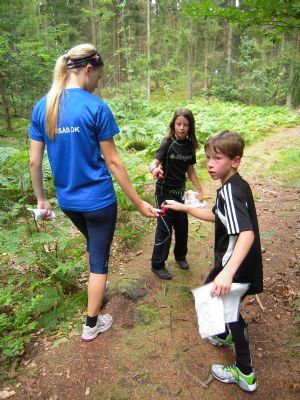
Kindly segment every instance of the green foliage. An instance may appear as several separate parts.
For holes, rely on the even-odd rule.
[[[50,222],[35,221],[27,209],[35,203],[28,171],[28,150],[23,136],[17,143],[6,135],[0,141],[1,180],[5,183],[0,185],[0,222],[3,227],[0,232],[0,251],[2,255],[0,262],[0,340],[1,362],[4,367],[20,355],[31,338],[30,334],[38,329],[43,328],[47,331],[61,329],[68,331],[68,319],[77,315],[86,303],[86,293],[79,285],[80,279],[85,272],[84,249],[84,238],[80,235],[75,236],[71,230],[71,222],[56,208],[57,218]],[[289,126],[299,124],[299,118],[286,107],[276,107],[248,106],[238,103],[222,102],[212,98],[185,103],[174,101],[149,102],[136,98],[127,102],[125,97],[110,100],[110,105],[118,120],[121,130],[120,134],[116,136],[116,142],[119,153],[127,168],[130,178],[141,197],[153,203],[154,193],[154,182],[148,170],[149,164],[167,130],[175,109],[181,106],[188,106],[195,114],[197,136],[201,144],[213,133],[222,129],[233,129],[241,133],[246,141],[251,143],[270,133],[278,126]],[[147,231],[148,220],[142,219],[119,186],[115,184],[118,200],[119,210],[116,236],[126,248],[136,244]],[[51,204],[56,205],[49,163],[46,157],[43,164],[44,181],[47,194]],[[154,323],[157,310],[150,310],[142,306],[139,312],[144,323]],[[291,166],[299,165],[299,152],[289,152],[288,156],[283,154],[283,162]],[[185,291],[178,291],[179,295],[183,303],[190,300]],[[197,153],[197,162],[201,165],[203,158],[203,151]],[[28,123],[21,120],[20,129]],[[141,142],[144,150],[139,150]],[[16,120],[13,126],[19,126]]]
[[[270,0],[243,0],[237,8],[235,4],[230,3],[221,7],[217,5],[213,0],[206,0],[201,2],[195,1],[186,2],[185,11],[187,14],[195,17],[201,17],[221,19],[225,18],[239,24],[239,26],[244,28],[254,26],[254,25],[259,26],[261,25],[270,26],[280,31],[285,30],[299,28],[300,26],[299,20],[300,10],[299,2],[292,0],[288,1],[276,0],[268,1]]]
[[[3,368],[12,360],[21,354],[25,346],[31,339],[30,333],[41,327],[48,330],[55,329],[71,316],[78,313],[78,309],[82,308],[84,304],[82,293],[78,286],[78,279],[86,269],[81,258],[82,252],[74,252],[73,248],[70,243],[74,244],[75,239],[68,234],[70,224],[61,224],[57,227],[53,224],[47,224],[47,231],[45,231],[45,222],[35,226],[29,219],[25,224],[23,219],[14,217],[14,228],[0,230],[0,249],[2,256],[0,263],[0,280],[1,284],[0,293],[0,345],[1,361]],[[61,247],[59,241],[63,242]],[[1,374],[5,372],[1,370]]]
[[[300,188],[300,178],[299,180],[300,172],[300,148],[291,148],[289,149],[285,149],[281,151],[278,155],[278,157],[274,163],[271,168],[272,173],[275,173],[278,178],[282,181],[284,185]]]
[[[295,322],[298,323],[300,322],[300,298],[297,298],[294,303],[295,304],[296,312],[297,312]]]
[[[156,307],[149,305],[146,304],[142,304],[138,306],[136,310],[138,317],[138,318],[143,324],[148,325],[155,323],[158,320],[159,316],[159,311]]]
[[[291,102],[294,107],[297,107],[300,103],[300,65],[295,65],[297,66],[294,66],[291,80],[290,85]]]
[[[122,143],[123,143],[126,150],[131,150],[129,149],[138,150],[136,151],[142,150],[148,147],[150,140],[150,139],[145,128],[136,126],[128,126],[124,125],[122,128]]]
[[[238,59],[232,61],[233,66],[239,74],[239,79],[227,78],[221,75],[214,78],[212,86],[208,89],[201,92],[207,96],[215,96],[223,99],[227,101],[236,101],[247,104],[263,105],[276,104],[285,104],[286,100],[287,90],[288,71],[289,63],[286,56],[282,56],[279,60],[269,62],[261,65],[261,58],[264,58],[264,53],[266,49],[258,45],[256,41],[246,36],[242,36],[239,48],[240,55]]]
[[[123,248],[131,248],[137,245],[141,240],[147,232],[146,227],[148,223],[141,220],[138,216],[136,217],[129,215],[122,210],[119,214],[118,225],[116,233],[117,238],[121,241]]]

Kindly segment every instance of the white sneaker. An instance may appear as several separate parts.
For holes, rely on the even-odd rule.
[[[104,315],[99,315],[98,317],[96,326],[92,328],[88,326],[85,324],[83,324],[83,332],[81,338],[83,341],[88,342],[93,341],[98,335],[99,334],[104,332],[108,330],[112,326],[113,320],[112,316],[110,314],[106,314]]]
[[[234,383],[238,385],[243,391],[251,392],[255,391],[257,387],[256,374],[254,371],[248,375],[243,374],[236,365],[226,366],[222,365],[214,364],[211,369],[211,373],[215,378],[224,383]]]

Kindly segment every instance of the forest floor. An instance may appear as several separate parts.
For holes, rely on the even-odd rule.
[[[172,281],[162,281],[149,270],[155,221],[146,237],[136,250],[120,252],[114,245],[111,262],[113,272],[108,276],[112,288],[127,282],[127,290],[112,291],[103,311],[111,313],[114,319],[113,327],[90,343],[81,342],[79,334],[62,338],[58,347],[57,338],[47,337],[43,332],[36,336],[34,342],[24,355],[17,378],[0,389],[1,394],[11,393],[11,399],[71,400],[145,400],[168,399],[189,400],[199,399],[206,400],[245,399],[248,395],[235,385],[227,385],[214,380],[205,387],[205,383],[210,375],[210,366],[214,363],[233,363],[234,357],[232,349],[216,348],[200,338],[197,324],[193,297],[189,290],[202,284],[210,268],[213,255],[213,225],[190,218],[190,231],[188,260],[191,266],[190,270],[182,272],[176,265],[171,252],[167,266],[173,275]],[[264,266],[264,292],[259,295],[264,311],[253,296],[246,297],[241,310],[248,323],[253,361],[258,379],[258,390],[250,395],[252,399],[267,399],[294,400],[300,397],[299,324],[295,323],[296,313],[294,302],[299,295],[300,249],[300,189],[286,186],[270,170],[279,151],[284,148],[300,148],[300,127],[281,131],[246,149],[240,173],[251,185],[256,202],[262,241]],[[209,203],[213,203],[218,183],[208,180],[204,185]],[[134,289],[141,289],[135,297]],[[129,291],[130,281],[134,287]],[[137,301],[132,298],[142,296]]]

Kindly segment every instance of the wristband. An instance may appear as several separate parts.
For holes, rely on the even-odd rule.
[[[152,174],[154,169],[158,168],[159,167],[155,166],[154,167],[150,169],[150,173]]]

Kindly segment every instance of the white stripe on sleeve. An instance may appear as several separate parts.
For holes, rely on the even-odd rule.
[[[227,212],[227,216],[228,224],[227,228],[228,230],[228,234],[238,234],[239,232],[239,227],[237,219],[233,200],[232,196],[231,183],[229,183],[223,187],[224,192],[225,204],[225,208]]]

